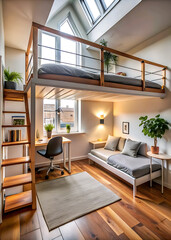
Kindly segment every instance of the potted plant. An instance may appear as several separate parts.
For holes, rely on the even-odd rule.
[[[107,73],[109,72],[109,69],[111,65],[111,62],[114,62],[116,64],[118,59],[119,58],[115,55],[107,51],[104,51],[104,63],[106,67]],[[106,42],[103,38],[100,42],[101,45],[107,47],[107,40]]]
[[[47,137],[50,138],[51,138],[52,134],[52,129],[53,131],[54,125],[52,124],[47,124],[46,126],[45,124],[45,129],[47,132]]]
[[[142,121],[141,122],[139,125],[139,126],[143,126],[142,132],[143,132],[145,136],[147,135],[152,138],[154,138],[154,146],[151,146],[151,152],[155,154],[158,154],[159,152],[159,147],[157,147],[157,138],[162,138],[162,137],[165,133],[166,130],[169,130],[169,126],[171,126],[171,124],[169,122],[162,118],[160,118],[160,114],[158,115],[157,115],[153,118],[148,119],[148,116],[142,116],[138,119]]]
[[[4,76],[5,80],[4,84],[4,88],[8,89],[12,89],[16,90],[17,86],[17,82],[18,83],[22,82],[23,78],[22,79],[21,73],[15,72],[10,72],[9,67],[8,69],[4,69]]]
[[[67,133],[70,133],[71,128],[70,124],[66,124]]]

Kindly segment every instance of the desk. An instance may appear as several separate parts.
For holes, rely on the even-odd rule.
[[[63,154],[64,168],[67,172],[68,170],[68,173],[71,173],[71,140],[64,137],[62,137],[63,147]],[[50,139],[47,138],[43,138],[43,141],[35,141],[35,147],[47,146],[48,143]],[[66,144],[68,144],[68,166],[67,168],[66,161]]]
[[[152,173],[152,158],[154,158],[158,159],[162,161],[162,180],[161,191],[163,194],[163,182],[164,178],[163,175],[163,171],[164,165],[163,167],[164,160],[167,161],[167,160],[171,160],[171,156],[170,156],[166,154],[161,153],[157,154],[154,154],[150,151],[148,151],[147,154],[150,158],[150,176]],[[152,180],[150,180],[150,185],[152,185]]]

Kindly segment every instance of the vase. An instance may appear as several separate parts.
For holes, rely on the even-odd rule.
[[[16,90],[17,86],[16,82],[8,81],[4,81],[4,88],[7,89],[11,89]]]
[[[159,147],[155,146],[151,146],[151,152],[154,154],[159,154]]]
[[[70,133],[70,129],[67,129],[67,133]]]
[[[47,131],[47,137],[50,138],[51,138],[52,134],[52,131]]]

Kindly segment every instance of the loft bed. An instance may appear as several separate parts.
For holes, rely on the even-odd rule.
[[[67,88],[73,89],[94,91],[115,93],[119,94],[138,95],[165,98],[166,72],[166,66],[143,59],[100,45],[78,37],[73,36],[45,26],[33,22],[26,55],[26,70],[25,77],[26,81],[25,90],[26,92],[30,88],[31,82],[37,85],[49,86]],[[42,48],[48,48],[57,52],[63,51],[59,49],[46,46],[41,44],[40,32],[59,37],[65,38],[91,47],[97,51],[99,51],[99,58],[96,58],[62,50],[66,53],[78,55],[80,57],[96,61],[96,65],[100,67],[93,67],[82,65],[75,65],[65,62],[61,62],[58,60],[53,60],[50,58],[45,58],[41,56]],[[121,76],[116,73],[105,73],[104,56],[105,51],[109,52],[118,56],[126,58],[126,59],[140,63],[140,69],[135,69],[128,66],[120,66],[128,69],[140,72],[138,78],[130,76]],[[158,70],[151,72],[145,69],[147,65],[158,68]],[[148,75],[152,76],[157,76],[157,79],[147,80]],[[50,63],[41,65],[41,61],[49,61]],[[163,80],[161,85],[156,82]],[[115,68],[121,65],[115,64]]]

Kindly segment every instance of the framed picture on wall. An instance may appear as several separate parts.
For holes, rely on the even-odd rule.
[[[122,133],[125,134],[129,134],[129,122],[122,122]]]

